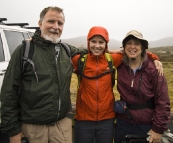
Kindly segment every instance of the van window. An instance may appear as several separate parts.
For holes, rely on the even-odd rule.
[[[2,41],[1,36],[0,34],[0,62],[5,61],[4,53]]]
[[[25,40],[23,33],[21,32],[12,31],[4,30],[5,35],[7,40],[7,42],[9,49],[11,55],[12,53],[17,47],[18,46],[23,43],[21,42],[24,40]]]

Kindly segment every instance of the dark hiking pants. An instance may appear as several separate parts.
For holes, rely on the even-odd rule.
[[[9,137],[7,133],[4,133],[0,131],[0,143],[9,143]]]
[[[148,132],[151,128],[151,125],[149,124],[132,124],[128,122],[122,120],[118,118],[117,117],[117,121],[115,125],[114,140],[115,143],[121,143],[122,140],[124,140],[124,136],[127,135],[131,134],[133,135],[146,136]],[[143,140],[145,141],[135,142],[136,143],[144,143],[148,141]]]
[[[113,139],[114,127],[114,119],[107,119],[109,120],[95,121],[79,121],[75,120],[74,128],[75,134],[75,143],[112,143]]]

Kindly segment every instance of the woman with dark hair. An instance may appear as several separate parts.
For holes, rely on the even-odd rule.
[[[115,127],[115,132],[114,139],[115,143],[120,143],[123,137],[128,134],[143,135],[147,135],[148,131],[150,133],[150,137],[149,142],[156,143],[160,142],[163,132],[167,129],[166,124],[169,123],[170,107],[170,102],[168,94],[168,89],[166,80],[164,76],[159,76],[158,71],[152,61],[146,53],[146,49],[148,49],[148,42],[139,31],[133,30],[128,32],[126,36],[122,42],[125,54],[123,58],[123,62],[118,68],[118,83],[117,87],[120,95],[120,101],[116,101],[114,109],[117,114],[117,121]],[[123,105],[123,110],[118,110],[119,105]]]

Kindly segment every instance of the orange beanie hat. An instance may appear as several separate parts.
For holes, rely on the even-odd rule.
[[[87,38],[87,40],[88,40],[94,36],[96,35],[100,35],[105,39],[107,43],[109,42],[109,38],[108,31],[103,27],[97,26],[93,26],[95,27],[92,27],[89,31]]]

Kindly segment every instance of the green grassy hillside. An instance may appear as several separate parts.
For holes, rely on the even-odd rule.
[[[171,110],[173,113],[173,62],[163,62],[164,72],[166,79],[167,79],[168,89],[170,100],[171,106]]]

